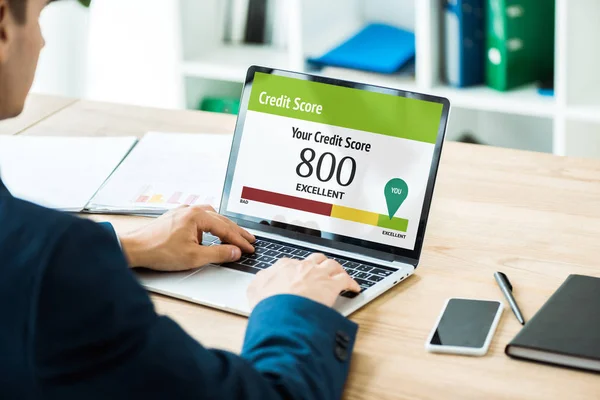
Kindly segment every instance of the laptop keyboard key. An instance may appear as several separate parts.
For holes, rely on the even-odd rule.
[[[377,275],[382,277],[386,277],[392,274],[392,272],[378,268],[373,268],[370,272],[369,270],[370,274],[372,274]]]
[[[348,261],[344,266],[348,268],[356,269],[361,265],[355,262]]]
[[[290,255],[294,252],[294,249],[289,247],[281,247],[283,248],[279,249],[280,252],[285,254]]]
[[[373,269],[372,267],[364,265],[358,265],[360,266],[356,267],[357,270],[365,272],[368,272]]]
[[[363,288],[369,288],[376,284],[374,283],[376,282],[372,282],[362,279],[354,277],[355,281]]]
[[[259,263],[260,262],[262,262],[272,264],[276,261],[275,260],[273,257],[265,256],[264,255],[258,258]]]
[[[272,266],[272,264],[261,262],[254,267],[260,269],[264,269],[268,268]]]
[[[373,282],[379,282],[384,279],[383,277],[376,275],[370,275],[367,279]]]
[[[262,254],[265,256],[274,257],[275,257],[280,253],[274,250],[269,250]]]
[[[303,259],[310,255],[310,252],[304,250],[298,249],[296,249],[292,254],[292,255],[302,257],[302,259]]]
[[[368,273],[362,272],[358,272],[355,276],[355,278],[362,279],[367,279],[370,275]]]
[[[272,243],[267,246],[268,249],[277,250],[281,249],[283,246],[278,244]]]
[[[259,263],[258,262],[258,261],[253,259],[244,259],[240,262],[244,265],[250,266],[254,266]]]

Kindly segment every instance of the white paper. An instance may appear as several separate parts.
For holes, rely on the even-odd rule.
[[[110,212],[149,215],[159,214],[182,205],[208,204],[216,208],[219,206],[231,147],[232,135],[212,134],[196,134],[162,133],[153,132],[146,134],[88,205],[86,209],[91,212]]]
[[[81,211],[130,150],[137,140],[133,137],[98,138],[94,137],[46,137],[24,136],[0,136],[0,173],[5,184],[13,195],[40,205],[65,211]]]

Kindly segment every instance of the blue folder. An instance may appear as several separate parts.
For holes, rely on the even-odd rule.
[[[445,75],[449,84],[456,87],[467,87],[484,83],[485,77],[485,12],[484,8],[485,0],[446,0],[445,13]]]
[[[354,36],[339,46],[318,58],[310,58],[308,62],[321,66],[334,66],[387,74],[391,74],[397,72],[414,59],[416,50],[414,33],[390,25],[374,23],[368,25]]]

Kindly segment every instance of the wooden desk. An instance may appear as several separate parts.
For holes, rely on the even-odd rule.
[[[509,308],[504,314],[488,355],[478,358],[429,354],[424,349],[424,342],[446,298],[454,296],[503,299],[492,275],[497,269],[506,272],[515,286],[515,295],[526,318],[530,318],[570,273],[600,276],[600,267],[597,260],[600,250],[600,162],[471,145],[446,143],[421,263],[415,275],[350,317],[361,325],[345,398],[352,399],[547,399],[551,398],[590,399],[600,395],[600,380],[597,375],[513,360],[503,354],[504,347],[519,330],[520,326]],[[152,110],[84,102],[79,102],[28,130],[27,134],[68,132],[75,134],[139,134],[149,129],[232,131],[234,117],[213,114]],[[247,319],[203,307],[159,296],[153,296],[158,311],[172,317],[202,344],[240,351]],[[146,223],[144,218],[94,216],[98,220],[110,220],[120,232]]]
[[[160,131],[190,133],[202,132],[211,133],[232,133],[235,126],[235,118],[229,115],[202,112],[145,108],[134,106],[81,100],[56,113],[52,117],[42,121],[24,132],[24,134],[33,135],[113,136],[142,136],[149,131]]]
[[[23,113],[19,116],[15,118],[0,122],[0,135],[10,135],[17,134],[38,123],[44,119],[77,101],[76,99],[53,96],[31,94],[28,98]]]

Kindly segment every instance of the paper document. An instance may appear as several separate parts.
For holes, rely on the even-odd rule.
[[[182,205],[210,204],[217,209],[220,202],[233,135],[210,134],[147,133],[87,206],[86,211],[99,213],[103,212],[146,215],[158,215]]]
[[[9,191],[15,196],[43,206],[64,211],[79,212],[83,209],[99,188],[119,164],[135,144],[137,139],[133,137],[100,138],[88,137],[46,137],[24,136],[0,136],[0,174]]]

